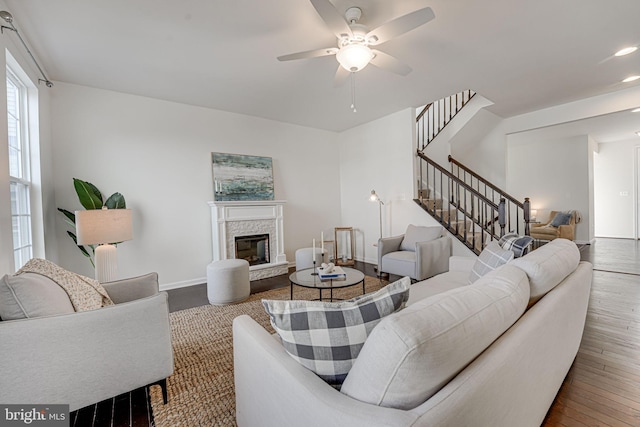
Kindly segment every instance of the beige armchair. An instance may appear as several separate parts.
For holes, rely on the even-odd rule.
[[[548,222],[544,224],[532,224],[530,232],[530,236],[538,240],[553,240],[557,238],[563,238],[574,241],[575,237],[575,229],[577,221],[577,211],[570,211],[569,224],[554,226],[554,220],[557,214],[564,212],[551,211]]]
[[[452,250],[452,243],[448,236],[443,236],[443,226],[430,227],[409,225],[404,235],[378,239],[378,264],[380,273],[388,273],[403,276],[409,276],[412,280],[420,281],[440,273],[447,271],[449,258]]]
[[[55,303],[53,296],[64,292],[55,284],[47,291],[38,275],[22,281],[22,301],[27,301],[43,316],[0,321],[0,382],[0,402],[7,404],[32,403],[69,404],[72,411],[143,386],[155,384],[161,385],[166,402],[166,379],[173,371],[173,353],[171,344],[167,297],[167,292],[159,292],[157,274],[152,273],[145,276],[103,284],[114,304],[91,311],[73,312],[63,308],[58,310],[62,314],[51,314],[57,308],[49,306]],[[12,286],[12,277],[6,275],[0,281]],[[40,296],[25,294],[38,287]],[[47,303],[46,313],[42,313],[42,303]],[[6,293],[0,292],[0,297],[6,297]]]

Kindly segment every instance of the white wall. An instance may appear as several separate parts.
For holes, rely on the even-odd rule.
[[[528,138],[520,138],[520,135],[507,136],[507,192],[517,198],[531,197],[532,209],[538,209],[538,218],[543,221],[547,218],[550,210],[562,211],[577,210],[581,213],[583,221],[576,228],[576,241],[586,243],[592,240],[589,227],[590,219],[590,176],[589,167],[590,145],[587,135],[555,140],[532,140]]]
[[[451,140],[451,156],[500,188],[506,188],[506,139],[504,122],[501,118],[486,110],[480,110],[458,134]]]
[[[636,147],[640,146],[637,140],[628,140],[619,142],[603,143],[599,144],[599,149],[594,158],[594,175],[595,181],[594,190],[595,212],[595,237],[631,238],[635,238],[635,187],[634,183],[635,153]]]
[[[204,282],[206,266],[212,258],[210,212],[206,202],[213,199],[211,152],[222,152],[273,157],[275,198],[288,201],[285,207],[285,251],[291,263],[297,248],[311,246],[311,238],[319,239],[320,231],[330,229],[340,223],[340,175],[336,133],[329,132],[236,114],[57,82],[52,93],[52,109],[56,205],[72,210],[80,209],[72,184],[73,177],[92,182],[107,196],[117,191],[123,194],[134,213],[134,239],[118,246],[120,276],[129,277],[157,270],[163,288]],[[58,260],[62,266],[87,275],[93,275],[91,266],[66,235],[67,228],[61,214],[57,215]]]

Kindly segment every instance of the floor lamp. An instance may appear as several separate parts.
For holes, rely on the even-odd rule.
[[[371,190],[370,198],[369,200],[373,202],[378,202],[379,208],[379,238],[381,239],[383,235],[382,232],[382,207],[384,203],[379,197],[375,191],[376,190]],[[383,274],[378,271],[378,269],[379,265],[374,268],[376,272],[377,271],[380,276]]]
[[[118,279],[117,266],[117,255],[115,243],[133,239],[132,224],[132,214],[130,209],[104,209],[76,211],[76,229],[78,245],[100,245],[95,248],[95,277],[101,283],[112,281]]]

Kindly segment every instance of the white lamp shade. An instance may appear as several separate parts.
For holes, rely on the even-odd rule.
[[[375,56],[369,47],[359,44],[351,44],[341,47],[336,56],[338,61],[342,67],[351,72],[356,72],[362,70],[373,58]]]
[[[91,210],[75,211],[77,242],[80,245],[85,245],[116,243],[133,239],[132,220],[132,211],[129,209],[97,209]]]

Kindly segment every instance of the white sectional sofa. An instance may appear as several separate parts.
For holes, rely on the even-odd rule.
[[[580,261],[579,251],[574,243],[564,239],[557,239],[530,253],[498,268],[469,285],[468,276],[475,259],[452,257],[449,271],[413,285],[406,308],[383,319],[370,334],[340,390],[334,389],[287,354],[277,336],[273,336],[248,316],[241,316],[234,320],[234,355],[237,423],[240,427],[265,426],[437,426],[512,427],[540,426],[577,353],[583,331],[592,280],[592,264]]]

